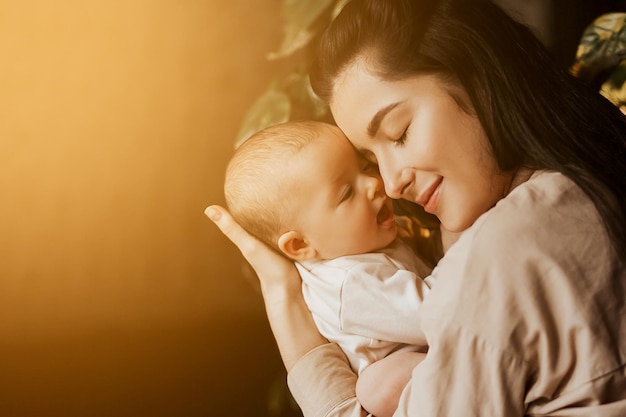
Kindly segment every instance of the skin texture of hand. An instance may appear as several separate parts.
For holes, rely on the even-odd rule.
[[[218,206],[210,206],[205,210],[205,214],[216,224],[223,234],[237,246],[246,260],[249,262],[257,274],[264,290],[270,290],[275,287],[291,290],[301,291],[301,280],[293,263],[285,257],[270,248],[243,229],[238,223],[236,223],[228,211],[222,207]]]
[[[280,351],[285,366],[288,372],[297,360],[314,348],[328,342],[318,331],[311,314],[304,300],[301,287],[302,283],[296,268],[292,261],[281,255],[245,231],[240,225],[236,223],[226,209],[219,206],[213,205],[205,209],[205,214],[216,224],[223,234],[235,244],[256,272],[259,279],[269,321]]]

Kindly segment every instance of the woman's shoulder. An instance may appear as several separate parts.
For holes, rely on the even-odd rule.
[[[522,245],[528,249],[529,245],[543,247],[561,241],[569,235],[591,234],[600,238],[605,235],[602,221],[591,199],[570,179],[559,172],[545,171],[537,171],[525,182],[519,185],[480,218],[468,231],[472,235],[475,245],[494,243],[494,251]]]
[[[495,208],[501,206],[530,204],[541,207],[548,206],[558,206],[574,204],[579,205],[582,203],[591,203],[591,201],[586,195],[581,188],[576,185],[574,181],[562,173],[554,171],[540,170],[542,171],[534,171],[527,181],[523,182],[517,186],[504,198],[499,201]]]

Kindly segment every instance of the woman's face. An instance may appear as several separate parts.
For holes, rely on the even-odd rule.
[[[402,198],[419,203],[428,212],[436,215],[447,229],[456,232],[464,230],[508,192],[512,176],[500,172],[490,150],[486,136],[477,118],[462,109],[444,87],[443,83],[435,75],[422,75],[400,80],[386,81],[370,72],[365,63],[357,62],[346,69],[337,79],[330,106],[336,122],[359,151],[379,166],[387,194],[394,199]]]

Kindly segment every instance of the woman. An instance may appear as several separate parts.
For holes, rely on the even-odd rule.
[[[421,323],[430,346],[426,359],[414,369],[395,416],[521,416],[525,415],[626,416],[626,174],[626,121],[617,108],[553,66],[545,50],[528,29],[516,23],[491,2],[480,0],[351,0],[324,35],[311,76],[314,89],[329,105],[337,123],[358,150],[378,165],[389,196],[411,200],[438,217],[444,229],[462,233],[433,271],[437,283],[423,305]],[[290,389],[306,415],[366,416],[354,396],[356,379],[336,346],[325,341],[316,331],[300,295],[300,283],[293,267],[244,232],[222,208],[210,207],[206,212],[243,253],[260,275],[268,316],[289,374]]]

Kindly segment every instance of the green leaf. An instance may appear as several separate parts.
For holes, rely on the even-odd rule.
[[[288,75],[288,86],[289,84],[288,94],[296,101],[306,107],[311,118],[316,119],[320,119],[328,113],[328,107],[314,92],[311,86],[308,73],[297,72]]]
[[[285,22],[284,33],[282,44],[277,52],[273,52],[268,55],[268,59],[276,59],[285,57],[290,55],[307,45],[316,34],[311,27],[316,20],[333,4],[335,0],[284,0],[283,6],[283,10]]]
[[[275,90],[273,87],[268,90],[256,100],[246,114],[241,127],[237,135],[234,148],[238,147],[253,134],[262,129],[276,124],[285,122],[289,120],[291,109],[291,104],[289,96],[282,92]]]
[[[336,0],[336,2],[333,8],[331,15],[331,20],[334,20],[341,11],[343,8],[350,0]]]

